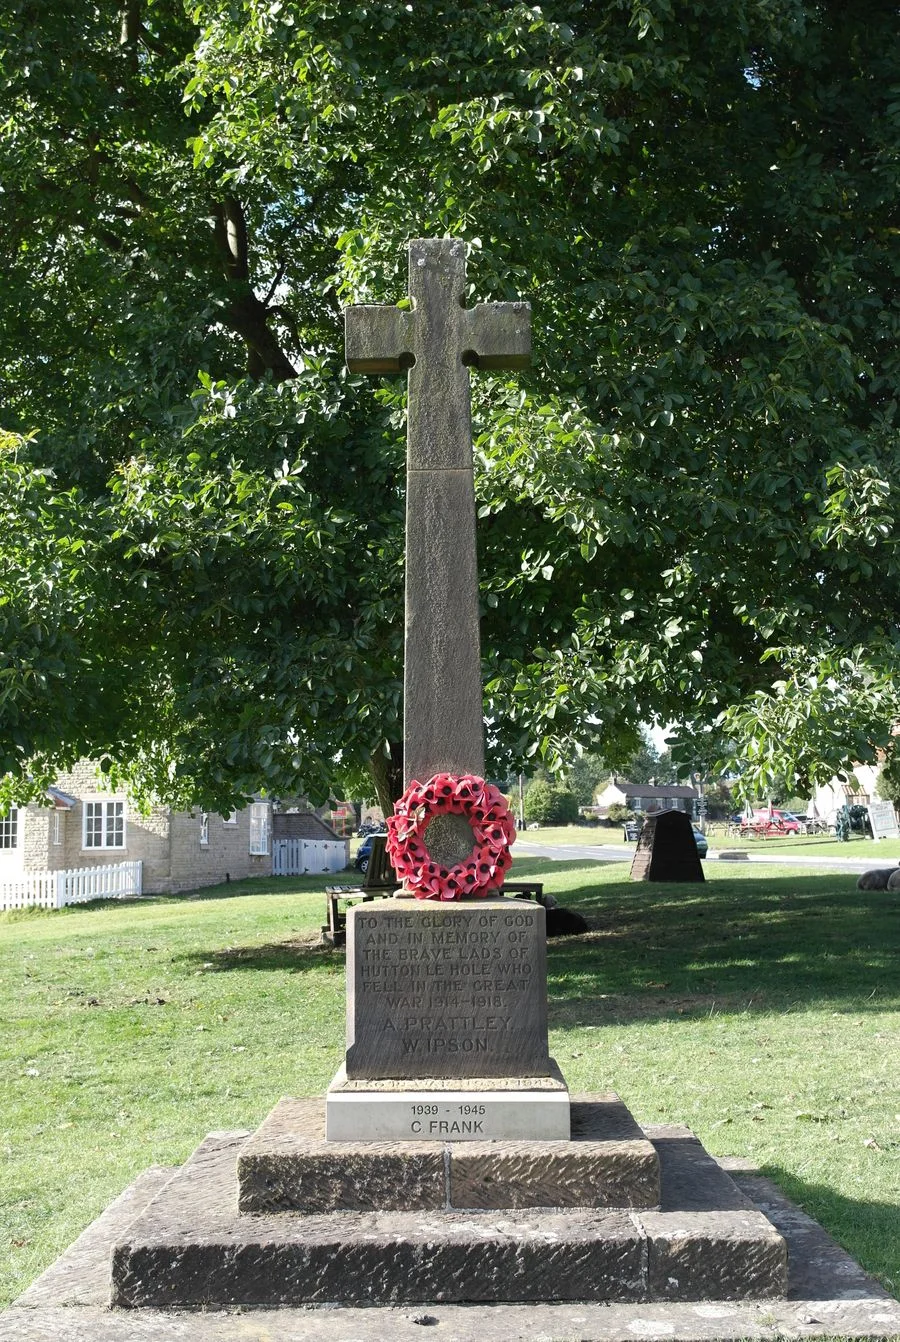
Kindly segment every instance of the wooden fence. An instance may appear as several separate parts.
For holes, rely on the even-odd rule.
[[[278,876],[339,872],[347,866],[347,844],[343,841],[294,839],[292,838],[272,840],[272,874]]]
[[[98,899],[121,899],[139,896],[142,892],[142,861],[132,861],[118,864],[55,872],[47,871],[19,875],[12,879],[0,879],[0,908],[5,910],[32,907],[59,908]]]

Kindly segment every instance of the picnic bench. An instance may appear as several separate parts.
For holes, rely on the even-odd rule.
[[[344,945],[346,941],[346,913],[348,908],[359,902],[371,902],[378,898],[388,898],[400,887],[386,851],[386,835],[374,835],[372,841],[368,865],[362,882],[356,886],[343,885],[326,887],[326,913],[327,921],[322,927],[322,940],[336,946]]]
[[[322,940],[335,946],[346,945],[346,911],[356,903],[372,902],[377,898],[389,898],[400,888],[386,851],[386,836],[377,835],[373,837],[369,863],[363,881],[357,885],[335,885],[326,888],[326,922],[322,926]],[[502,888],[491,894],[533,899],[544,905],[543,883],[523,881],[519,882],[505,882]]]

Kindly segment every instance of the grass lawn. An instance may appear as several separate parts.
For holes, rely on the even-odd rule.
[[[642,1122],[685,1122],[715,1154],[751,1156],[896,1294],[900,1288],[900,1027],[900,895],[855,892],[853,876],[779,867],[724,869],[709,865],[705,886],[632,885],[625,865],[518,859],[514,875],[535,877],[590,919],[588,935],[550,942],[548,974],[552,1049],[574,1092],[615,1088]],[[321,1094],[343,1057],[344,954],[315,944],[324,911],[323,877],[237,883],[192,897],[0,916],[0,1095],[0,1303],[9,1302],[143,1167],[181,1162],[210,1129],[255,1127],[281,1094]]]
[[[845,842],[838,841],[834,835],[807,836],[789,835],[767,838],[742,838],[738,836],[726,836],[723,828],[712,823],[708,835],[709,847],[714,850],[743,850],[771,855],[780,853],[830,859],[841,858],[871,861],[873,867],[881,865],[893,866],[900,857],[900,839],[873,840],[856,836]],[[570,825],[542,828],[536,831],[527,831],[521,835],[522,841],[559,846],[623,845],[622,827]]]

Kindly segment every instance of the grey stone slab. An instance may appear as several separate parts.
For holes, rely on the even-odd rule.
[[[570,1106],[566,1091],[459,1089],[451,1091],[415,1090],[411,1081],[408,1089],[390,1093],[329,1092],[326,1101],[326,1135],[331,1142],[389,1141],[394,1142],[429,1142],[435,1140],[451,1142],[567,1141],[570,1136]]]
[[[858,1266],[823,1230],[766,1179],[746,1171],[744,1162],[734,1162],[733,1179],[783,1231],[789,1246],[789,1296],[788,1300],[723,1302],[561,1303],[414,1306],[357,1308],[307,1307],[296,1309],[197,1312],[146,1309],[111,1310],[79,1288],[82,1279],[107,1281],[112,1242],[132,1223],[135,1206],[167,1172],[147,1172],[104,1212],[47,1272],[0,1317],[1,1342],[216,1342],[384,1342],[421,1342],[424,1326],[448,1342],[616,1342],[736,1342],[741,1339],[856,1337],[878,1339],[900,1338],[900,1304]],[[70,1282],[71,1294],[60,1287]]]
[[[238,1207],[241,1214],[292,1211],[317,1213],[341,1210],[416,1210],[444,1208],[447,1201],[447,1176],[442,1142],[397,1143],[369,1141],[335,1143],[326,1141],[323,1100],[284,1099],[278,1103],[238,1156]]]
[[[490,899],[443,903],[394,899],[352,908],[347,914],[347,1076],[351,1079],[402,1079],[426,1075],[441,1078],[549,1075],[550,1061],[547,1030],[545,910],[529,901]]]

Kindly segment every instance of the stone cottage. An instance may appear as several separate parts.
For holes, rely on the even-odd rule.
[[[0,822],[0,880],[38,872],[60,872],[141,860],[143,892],[173,894],[231,880],[271,874],[272,806],[263,800],[225,816],[201,811],[183,812],[156,805],[144,816],[123,794],[110,791],[95,763],[83,760],[72,771],[59,774],[56,785],[48,790],[49,805],[33,804],[12,809]]]

